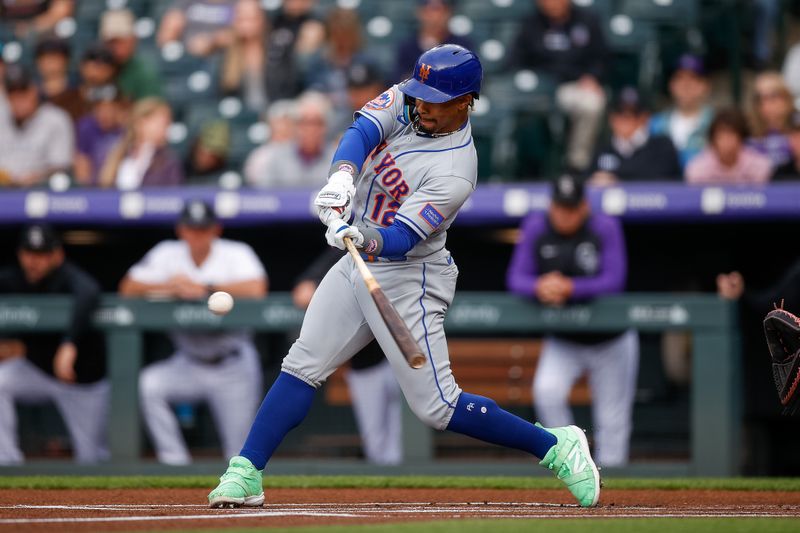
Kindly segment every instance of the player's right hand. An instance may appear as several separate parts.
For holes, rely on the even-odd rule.
[[[353,198],[355,191],[352,175],[344,171],[338,171],[330,176],[328,183],[320,190],[315,199],[314,203],[317,208],[318,215],[323,224],[328,225],[337,218],[345,221],[349,220],[352,209]]]
[[[345,251],[346,246],[344,242],[344,237],[349,237],[356,247],[361,247],[364,242],[364,237],[357,227],[348,224],[342,220],[338,220],[329,224],[326,234],[326,240],[329,245]]]

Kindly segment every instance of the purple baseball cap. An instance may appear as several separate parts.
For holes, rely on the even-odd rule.
[[[690,54],[682,54],[676,62],[674,73],[681,71],[688,71],[693,73],[698,76],[704,77],[706,76],[706,72],[702,58],[696,55]]]

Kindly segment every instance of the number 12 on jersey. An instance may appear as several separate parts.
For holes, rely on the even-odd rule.
[[[395,200],[389,202],[384,212],[384,204],[386,204],[387,196],[385,193],[379,193],[375,195],[375,201],[371,216],[372,220],[384,226],[388,226],[392,224],[397,210],[401,204]]]

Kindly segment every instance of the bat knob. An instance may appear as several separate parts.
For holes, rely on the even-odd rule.
[[[418,369],[424,366],[426,359],[423,354],[416,354],[409,362],[410,366],[414,369]]]

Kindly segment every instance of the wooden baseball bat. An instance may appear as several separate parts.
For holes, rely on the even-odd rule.
[[[387,327],[411,368],[418,369],[425,365],[426,358],[414,339],[410,331],[368,268],[360,254],[349,237],[343,237],[344,242],[358,269]]]

